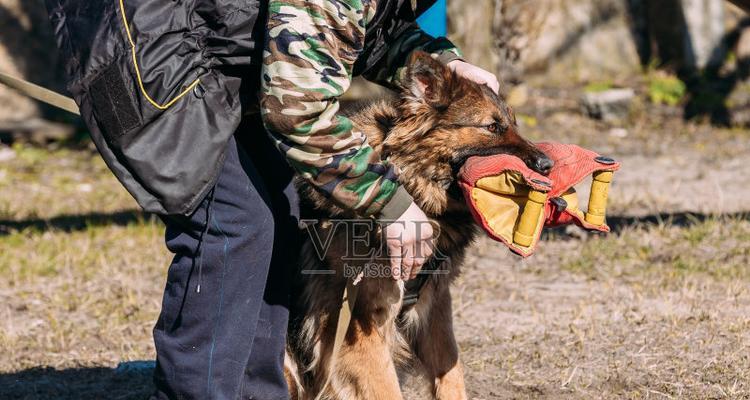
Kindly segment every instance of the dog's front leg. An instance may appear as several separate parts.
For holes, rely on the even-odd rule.
[[[416,355],[425,367],[427,376],[433,386],[433,396],[439,400],[467,400],[463,373],[452,325],[452,312],[450,292],[447,285],[441,288],[426,287],[424,291],[432,291],[432,293],[422,293],[420,301],[425,300],[433,302],[429,307],[429,314],[416,335],[412,344]]]
[[[402,400],[403,398],[398,381],[396,370],[392,357],[389,341],[393,339],[393,334],[389,325],[379,329],[371,324],[362,324],[355,318],[351,324],[345,342],[342,346],[336,366],[335,377],[332,381],[333,398],[343,400]]]

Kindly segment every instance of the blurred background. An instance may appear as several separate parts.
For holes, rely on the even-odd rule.
[[[463,277],[454,288],[454,315],[471,398],[617,398],[750,399],[750,188],[747,184],[750,157],[750,18],[737,7],[723,0],[448,0],[424,24],[437,33],[446,28],[449,37],[464,51],[465,59],[499,75],[507,101],[515,108],[522,134],[532,139],[575,143],[619,159],[623,169],[615,175],[608,211],[612,234],[595,236],[572,228],[546,233],[536,256],[521,261],[495,242],[483,237],[470,252]],[[163,227],[157,218],[143,214],[102,163],[80,122],[72,116],[30,100],[0,85],[0,399],[142,399],[149,392],[153,353],[151,329],[159,309],[169,257],[163,245]],[[0,70],[59,91],[65,90],[43,4],[38,0],[0,0]],[[353,102],[386,95],[384,91],[358,79],[346,99]],[[424,389],[413,379],[404,379],[408,399],[425,399]]]
[[[750,73],[750,21],[740,9],[722,0],[477,0],[470,3],[442,0],[429,19],[422,19],[436,32],[444,31],[446,17],[440,14],[447,11],[447,34],[463,51],[467,60],[495,73],[500,77],[516,106],[522,105],[528,94],[528,87],[554,86],[568,89],[587,84],[588,91],[604,91],[610,88],[627,87],[647,83],[650,89],[647,97],[656,104],[682,105],[685,119],[706,118],[712,123],[727,126],[746,126],[750,121],[750,114],[744,112],[749,102],[744,85]],[[56,60],[54,45],[42,1],[0,0],[0,69],[59,91],[64,91],[64,75]],[[44,120],[72,122],[67,116],[30,100],[5,87],[0,87],[0,130],[3,142],[23,137],[22,130],[33,139]],[[358,98],[371,91],[361,90],[350,94]],[[46,125],[47,135],[65,137],[64,132],[49,133]]]

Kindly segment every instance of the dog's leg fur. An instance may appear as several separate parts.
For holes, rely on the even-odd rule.
[[[339,350],[329,386],[325,388],[321,387],[327,380],[335,335],[337,309],[340,305],[340,297],[330,294],[337,292],[336,285],[329,282],[327,277],[321,277],[314,282],[322,285],[319,291],[320,295],[310,298],[312,302],[307,306],[319,311],[307,314],[310,327],[317,326],[309,337],[318,339],[304,340],[308,344],[317,343],[311,347],[318,349],[319,359],[309,365],[313,377],[304,399],[312,400],[312,394],[324,390],[324,399],[347,400],[403,400],[401,392],[393,356],[406,348],[405,342],[397,331],[395,321],[401,306],[402,285],[389,278],[365,278],[359,284],[357,301],[345,339]],[[313,323],[314,318],[318,318],[319,323]]]
[[[341,352],[337,366],[336,377],[331,383],[337,395],[333,398],[344,400],[361,400],[368,399],[399,400],[403,399],[398,381],[395,364],[391,355],[391,343],[394,334],[392,324],[369,330],[368,326],[354,319],[347,335],[348,339],[342,347]]]
[[[289,396],[290,400],[302,400],[304,395],[304,391],[298,374],[298,369],[296,364],[287,351],[285,355],[284,366],[284,374],[287,384],[289,391]]]
[[[404,347],[395,326],[395,319],[401,304],[401,290],[398,284],[390,278],[366,278],[360,284],[356,306],[344,341],[338,353],[330,385],[326,390],[325,398],[341,400],[363,400],[368,399],[399,400],[403,398],[401,393],[393,357],[394,349]],[[332,329],[334,325],[325,327],[331,333],[321,336],[321,349],[331,349],[335,335]],[[325,382],[328,370],[321,364],[317,370],[319,376],[316,382]],[[333,315],[333,310],[327,310]],[[317,387],[315,391],[323,388]]]
[[[443,283],[426,288],[433,293],[423,293],[433,304],[429,307],[430,315],[420,325],[416,332],[412,344],[415,354],[425,368],[425,372],[432,385],[434,397],[439,400],[463,400],[467,398],[462,367],[459,359],[458,348],[453,331],[451,298],[448,284]]]

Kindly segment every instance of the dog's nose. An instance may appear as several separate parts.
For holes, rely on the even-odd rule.
[[[533,169],[542,174],[547,175],[551,170],[554,165],[554,163],[551,159],[546,156],[541,156],[536,159],[534,163],[534,167]]]

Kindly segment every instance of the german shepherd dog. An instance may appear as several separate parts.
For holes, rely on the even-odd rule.
[[[303,218],[316,221],[315,234],[330,244],[322,254],[310,241],[303,246],[298,298],[293,301],[286,361],[286,372],[292,399],[312,399],[322,393],[321,398],[387,400],[402,399],[398,371],[406,367],[420,371],[432,386],[435,399],[466,399],[464,380],[452,323],[450,284],[458,275],[466,250],[479,232],[456,182],[456,174],[465,160],[474,155],[510,154],[520,157],[531,168],[545,175],[552,168],[552,161],[532,144],[519,136],[513,112],[503,99],[486,87],[460,77],[424,52],[411,55],[396,100],[376,102],[351,115],[354,125],[367,135],[370,145],[401,170],[399,180],[434,224],[439,226],[439,234],[434,243],[434,254],[422,271],[429,270],[415,304],[402,308],[405,283],[395,281],[387,272],[374,278],[368,273],[359,282],[356,303],[346,336],[333,364],[331,358],[342,292],[352,271],[363,271],[375,265],[389,266],[389,259],[383,252],[382,240],[358,240],[374,230],[351,220],[373,221],[341,208],[302,181],[298,184],[303,201]],[[368,257],[352,257],[352,253],[372,255]],[[316,272],[335,271],[334,275]]]

